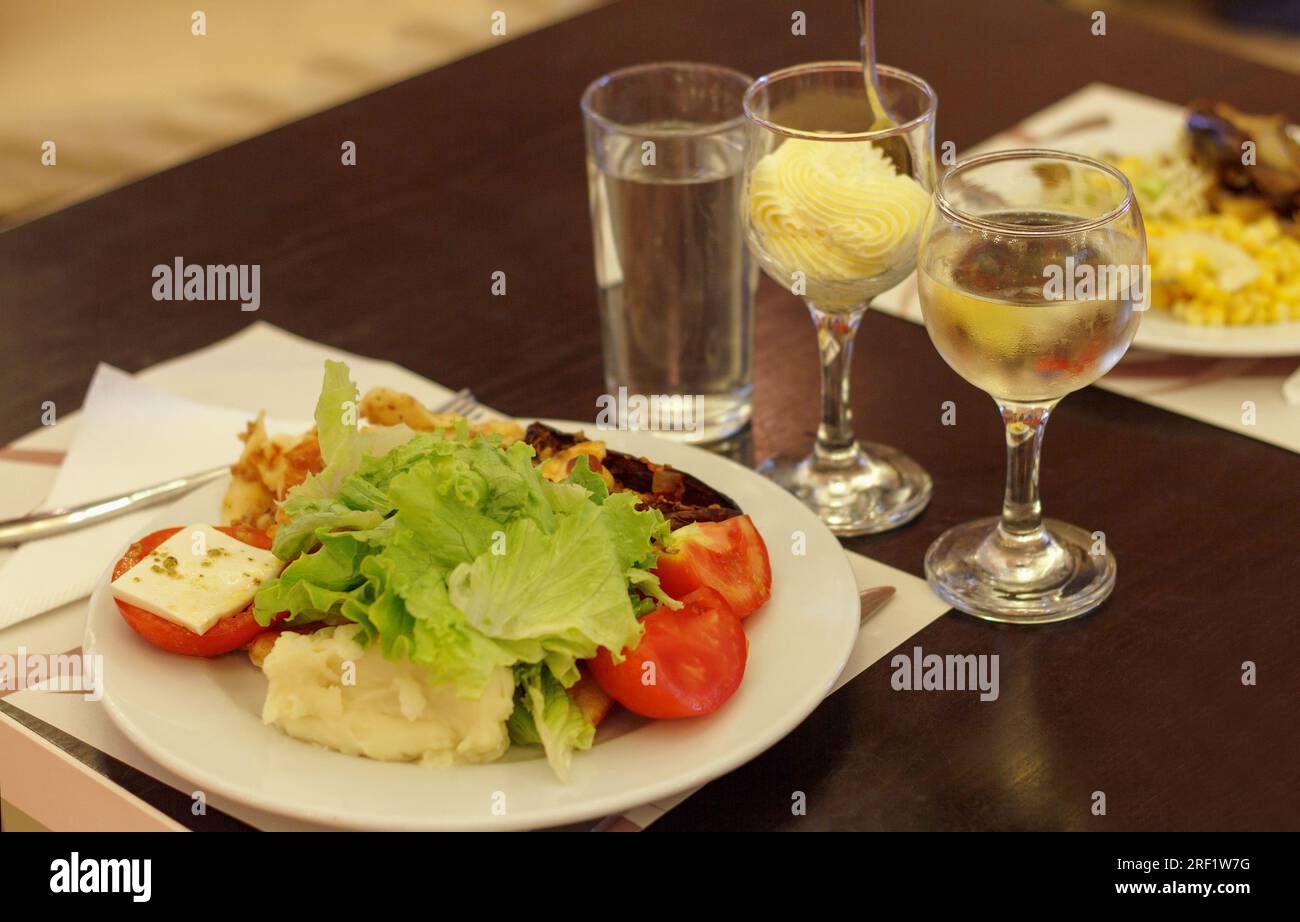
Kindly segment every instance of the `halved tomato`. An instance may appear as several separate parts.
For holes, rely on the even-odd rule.
[[[258,624],[252,614],[252,606],[220,620],[201,636],[153,613],[115,598],[115,602],[127,624],[147,641],[166,651],[183,655],[206,657],[217,656],[243,647],[259,634],[269,629]],[[173,527],[154,532],[131,545],[113,569],[112,579],[117,579],[146,557],[162,543],[181,531],[183,527]],[[245,526],[216,528],[231,537],[256,547],[269,550],[272,542],[265,532]],[[273,620],[272,624],[281,619],[282,615]]]
[[[682,598],[683,608],[674,610],[662,606],[641,620],[645,631],[637,648],[626,652],[625,659],[615,666],[608,650],[603,648],[586,664],[604,692],[633,712],[650,718],[667,719],[707,715],[717,710],[738,689],[746,666],[748,644],[743,628],[720,594],[706,587]]]
[[[702,587],[711,588],[721,594],[737,617],[744,618],[760,608],[770,598],[772,577],[769,557],[764,541],[747,514],[718,522],[699,522],[674,531],[667,551],[660,556],[655,571],[663,589],[672,597],[679,600]]]

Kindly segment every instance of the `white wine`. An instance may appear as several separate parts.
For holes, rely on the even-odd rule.
[[[1044,426],[1056,401],[1098,379],[1119,362],[1134,337],[1145,302],[1149,276],[1141,218],[1124,175],[1099,161],[1064,152],[1012,150],[977,156],[956,165],[941,179],[918,256],[918,282],[926,328],[941,357],[961,376],[996,399],[1003,424],[1008,468],[1001,515],[950,527],[929,548],[924,562],[927,581],[936,594],[959,610],[992,621],[1027,624],[1069,620],[1094,608],[1112,593],[1116,570],[1114,557],[1095,542],[1095,531],[1043,517],[1038,483]]]
[[[1113,273],[1099,270],[1116,266],[1127,269],[1126,260],[1135,240],[1116,232],[1095,232],[1057,237],[1017,237],[1007,234],[979,241],[959,240],[945,252],[942,241],[917,273],[925,323],[938,352],[961,377],[999,399],[1020,402],[1049,402],[1095,382],[1120,360],[1136,333],[1142,308],[1140,273],[1124,273],[1125,286],[1104,285],[1083,289],[1085,293],[1064,297],[1048,283],[1054,266],[1062,273],[1078,271],[1108,279]],[[1029,226],[1057,226],[1079,220],[1075,217],[1045,212],[1015,212],[985,215],[986,221]]]
[[[727,137],[673,141],[674,124],[654,123],[638,127],[655,142],[651,149],[638,137],[618,135],[607,138],[599,160],[587,159],[607,386],[613,394],[620,386],[639,395],[701,395],[704,399],[704,439],[739,428],[751,415],[753,333],[750,303],[758,272],[745,247],[739,218],[744,150]]]

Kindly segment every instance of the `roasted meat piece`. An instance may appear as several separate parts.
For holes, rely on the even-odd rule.
[[[721,521],[742,513],[735,501],[687,473],[648,460],[605,448],[603,442],[589,440],[581,433],[565,433],[535,421],[526,429],[525,440],[535,451],[539,462],[546,472],[548,462],[584,453],[599,461],[599,468],[593,460],[592,469],[598,471],[612,490],[627,490],[641,495],[640,508],[659,508],[674,529],[699,521]],[[587,446],[599,446],[598,453]]]
[[[1300,144],[1286,118],[1280,115],[1266,116],[1243,113],[1224,103],[1201,102],[1189,107],[1188,126],[1196,158],[1215,171],[1221,195],[1259,199],[1284,220],[1293,221],[1300,220]],[[1245,143],[1249,141],[1254,145],[1253,157],[1247,163]],[[1236,213],[1239,209],[1225,207],[1219,209]]]

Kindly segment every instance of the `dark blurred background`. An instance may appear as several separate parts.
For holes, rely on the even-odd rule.
[[[608,0],[206,0],[201,5],[192,0],[0,0],[0,81],[6,106],[0,124],[0,227],[11,226],[396,81],[599,6]],[[1102,8],[1113,21],[1137,21],[1271,66],[1300,72],[1300,0],[1023,0],[1027,4],[1051,1],[1089,13]],[[43,143],[56,141],[57,168],[41,165]],[[204,35],[194,35],[194,8],[205,11]],[[909,0],[876,0],[880,6]]]

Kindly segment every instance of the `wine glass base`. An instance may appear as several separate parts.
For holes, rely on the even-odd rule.
[[[929,474],[911,458],[896,449],[875,443],[860,443],[860,450],[851,463],[828,469],[818,466],[812,456],[799,461],[773,459],[760,466],[760,472],[793,494],[816,513],[832,532],[839,536],[854,536],[888,531],[915,519],[928,504],[932,491],[932,481]]]
[[[1048,518],[1043,524],[1052,539],[1052,566],[1035,579],[1007,577],[1015,575],[1013,571],[996,572],[988,566],[988,543],[1000,520],[995,516],[955,526],[940,536],[928,549],[925,559],[926,577],[933,591],[957,610],[994,622],[1032,624],[1056,622],[1081,616],[1101,604],[1112,592],[1116,576],[1116,560],[1108,550],[1103,554],[1093,554],[1094,537],[1082,528]]]

